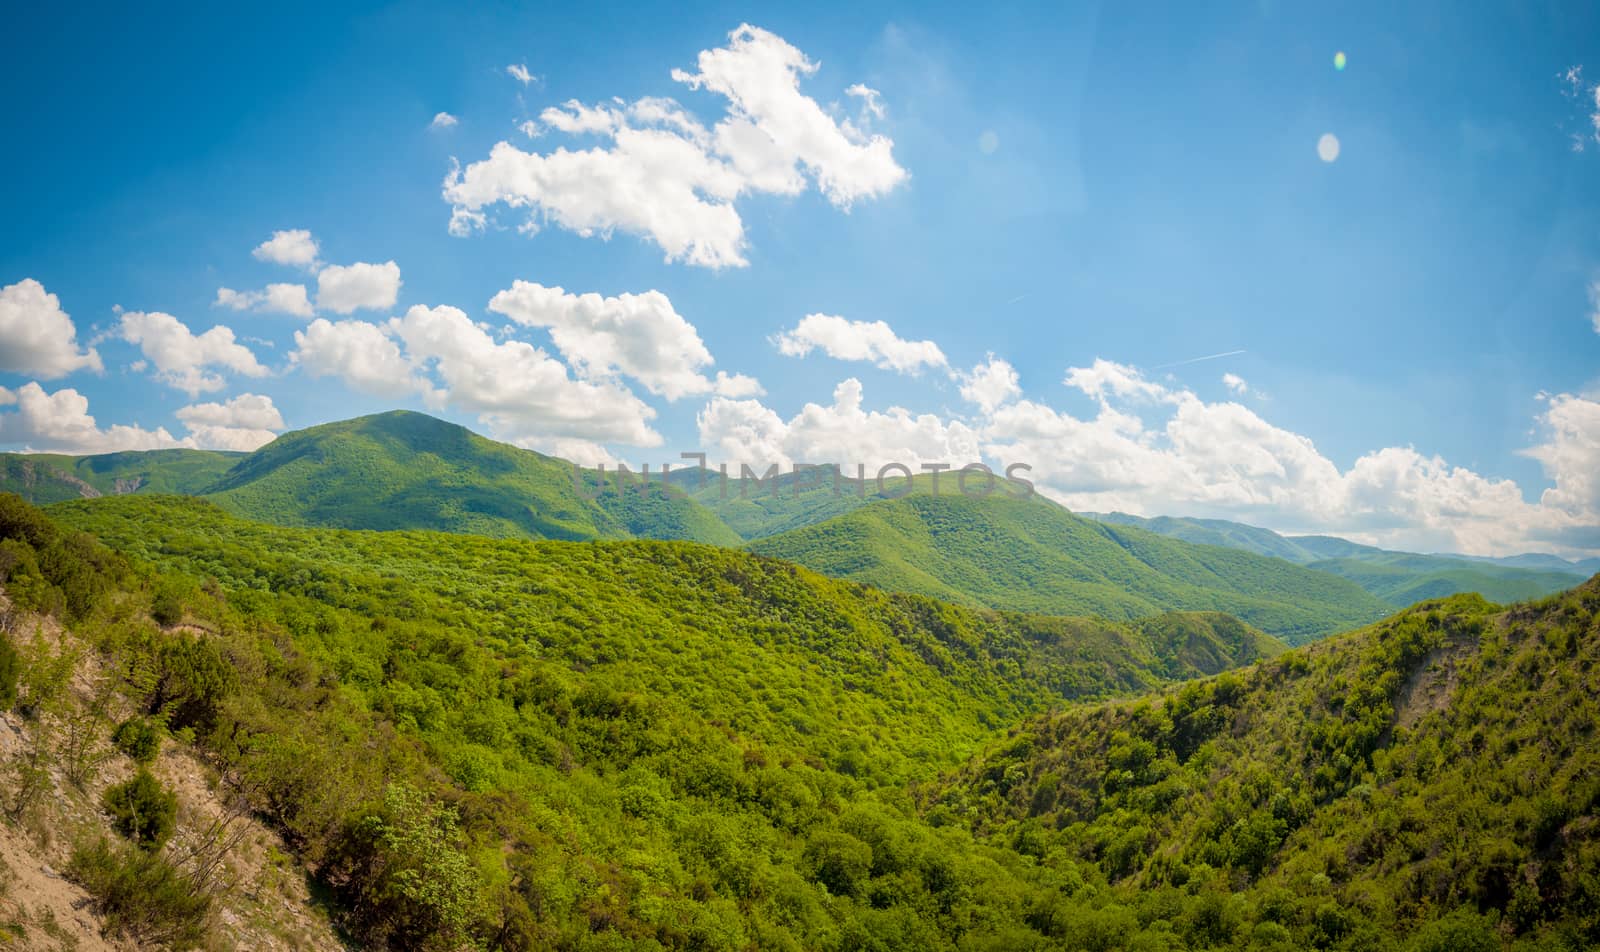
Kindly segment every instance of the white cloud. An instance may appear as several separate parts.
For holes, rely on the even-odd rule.
[[[390,398],[419,394],[426,397],[433,393],[431,386],[404,355],[393,339],[380,326],[360,321],[344,321],[335,323],[319,318],[294,335],[296,349],[290,356],[290,363],[313,378],[337,377],[351,388],[360,392]]]
[[[963,398],[977,405],[985,415],[992,414],[997,408],[1020,395],[1019,376],[1011,364],[990,354],[983,363],[976,365],[970,373],[954,375],[960,384],[960,393]]]
[[[881,412],[862,409],[862,385],[852,377],[835,387],[832,405],[806,404],[799,413],[787,421],[757,401],[714,397],[697,417],[701,443],[714,458],[734,464],[748,463],[760,472],[775,463],[786,468],[796,463],[838,463],[851,475],[856,465],[866,465],[868,476],[875,476],[880,465],[899,462],[917,472],[922,463],[947,463],[957,467],[980,459],[979,433],[961,422],[946,422],[931,414],[916,414],[895,406]]]
[[[1243,378],[1230,372],[1223,375],[1222,381],[1230,393],[1241,396],[1249,392],[1249,385]]]
[[[68,314],[62,310],[57,296],[46,291],[40,282],[30,278],[0,289],[0,371],[32,375],[45,379],[54,379],[80,369],[103,370],[101,359],[93,347],[79,351],[75,326]]]
[[[317,308],[340,314],[348,314],[360,309],[383,310],[394,306],[402,283],[400,267],[392,260],[382,264],[358,263],[345,266],[329,265],[318,272]]]
[[[542,127],[572,135],[598,135],[610,144],[575,152],[561,146],[546,154],[524,152],[504,141],[497,144],[486,159],[450,172],[442,193],[452,207],[451,234],[463,235],[487,226],[487,208],[502,202],[582,235],[608,237],[617,229],[651,239],[665,251],[667,260],[715,268],[745,265],[745,232],[733,202],[746,193],[799,194],[811,180],[832,203],[847,210],[855,200],[884,195],[907,177],[892,156],[892,140],[868,134],[849,121],[837,122],[799,88],[800,79],[819,69],[803,53],[774,34],[746,25],[731,33],[729,46],[700,53],[696,74],[674,69],[673,78],[691,87],[716,92],[727,100],[725,116],[710,130],[670,99],[648,98],[629,103],[619,100],[590,107],[574,102],[541,113]],[[882,112],[875,92],[853,85],[869,112]],[[539,128],[525,123],[523,130],[533,136]]]
[[[252,255],[259,260],[309,270],[314,269],[318,261],[319,244],[308,229],[276,230],[271,237],[253,250]]]
[[[444,306],[432,308],[413,306],[403,317],[390,320],[387,330],[402,342],[413,365],[431,367],[442,383],[443,398],[452,406],[475,413],[497,437],[535,448],[550,446],[553,440],[626,443],[638,446],[659,446],[663,438],[648,425],[656,412],[620,383],[571,379],[565,365],[529,343],[514,340],[498,343],[457,308]]]
[[[175,416],[186,424],[269,430],[280,430],[284,428],[284,422],[280,413],[269,396],[246,393],[234,397],[222,403],[212,402],[188,405],[176,411]]]
[[[49,394],[36,382],[28,382],[14,392],[3,391],[10,399],[0,399],[0,405],[15,405],[17,410],[0,413],[0,445],[15,446],[31,452],[57,452],[71,454],[93,454],[122,451],[193,446],[192,441],[175,439],[165,428],[146,430],[137,426],[117,425],[101,428],[88,412],[88,399],[74,389],[64,388]]]
[[[1365,454],[1343,472],[1304,436],[1276,427],[1235,402],[1206,403],[1190,391],[1149,380],[1136,369],[1104,360],[1068,371],[1067,382],[1098,399],[1097,415],[1085,420],[1026,399],[997,410],[983,431],[985,453],[995,462],[1025,462],[1035,467],[1030,475],[1043,491],[1074,509],[1231,518],[1288,531],[1330,532],[1372,543],[1413,550],[1505,553],[1554,544],[1573,549],[1600,549],[1600,484],[1591,475],[1600,464],[1600,404],[1567,395],[1552,398],[1542,422],[1550,437],[1528,453],[1543,462],[1556,484],[1538,504],[1529,503],[1512,480],[1489,478],[1408,447],[1388,447]]]
[[[699,53],[697,75],[674,69],[673,78],[696,89],[705,88],[729,99],[729,116],[716,126],[717,149],[741,169],[760,169],[776,157],[790,166],[804,166],[823,193],[837,206],[848,208],[855,199],[884,194],[906,179],[906,172],[892,158],[892,141],[881,135],[866,136],[848,123],[836,123],[817,103],[798,89],[801,76],[815,75],[819,67],[795,47],[770,32],[744,24],[730,34],[730,46]]]
[[[579,376],[595,380],[622,373],[639,381],[648,391],[671,400],[712,391],[748,395],[759,391],[759,384],[749,377],[719,375],[717,383],[707,379],[702,370],[714,361],[693,325],[675,311],[669,299],[659,291],[604,297],[595,293],[575,294],[519,279],[511,288],[495,294],[488,308],[526,326],[548,328],[555,345]]]
[[[121,315],[120,335],[123,340],[139,346],[144,356],[155,368],[160,378],[170,385],[191,395],[222,389],[224,382],[218,374],[206,371],[210,367],[220,367],[249,377],[263,377],[268,373],[249,349],[238,343],[231,329],[220,324],[197,336],[173,315],[160,312],[126,312]]]
[[[314,312],[305,286],[301,284],[273,283],[258,291],[238,291],[225,287],[219,288],[213,306],[229,308],[236,311],[253,311],[267,313],[278,313],[307,318],[313,316]]]
[[[1572,515],[1576,521],[1600,524],[1600,402],[1589,396],[1561,394],[1547,398],[1546,412],[1538,420],[1546,432],[1546,441],[1528,450],[1527,454],[1541,463],[1555,485],[1542,493],[1541,502],[1544,506]]]
[[[802,358],[816,348],[837,359],[873,362],[878,367],[902,373],[919,373],[923,367],[941,367],[947,364],[945,356],[933,340],[911,341],[899,338],[885,321],[851,321],[842,317],[822,314],[804,316],[794,329],[780,333],[773,340],[783,354]]]
[[[886,111],[881,100],[881,94],[876,90],[861,84],[855,84],[846,88],[845,94],[862,99],[862,111],[872,119],[881,119],[885,117]]]
[[[436,130],[444,130],[449,129],[458,125],[459,118],[447,112],[441,111],[434,116],[430,123],[430,128]]]
[[[525,86],[532,84],[538,79],[528,68],[525,64],[511,64],[506,67],[506,73],[515,79]]]
[[[354,390],[389,397],[417,395],[432,409],[454,408],[475,414],[494,437],[589,464],[612,459],[599,444],[613,442],[644,446],[658,446],[663,440],[648,424],[656,412],[616,380],[573,380],[564,363],[525,341],[499,341],[456,308],[413,306],[403,316],[379,325],[355,320],[334,324],[320,318],[295,335],[296,347],[290,362],[313,377],[337,377]]]
[[[213,402],[189,405],[178,410],[175,416],[185,423],[194,444],[200,448],[241,451],[252,451],[272,441],[284,427],[284,421],[269,396],[245,393],[222,403]]]

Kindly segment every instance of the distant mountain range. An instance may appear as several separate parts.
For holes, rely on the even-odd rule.
[[[1532,554],[1501,558],[1431,555],[1391,551],[1324,535],[1286,536],[1265,529],[1223,520],[1166,517],[1144,518],[1123,513],[1082,513],[1087,517],[1112,525],[1137,527],[1194,543],[1225,546],[1279,558],[1346,578],[1397,608],[1425,600],[1473,590],[1496,602],[1509,603],[1559,592],[1600,571],[1600,558],[1575,563],[1552,555]]]
[[[790,473],[758,484],[695,468],[624,478],[491,440],[425,414],[395,411],[289,432],[252,454],[170,450],[86,456],[0,454],[0,487],[38,504],[129,493],[203,496],[233,514],[276,525],[364,529],[426,529],[497,537],[571,540],[650,539],[697,541],[787,559],[838,577],[981,607],[1128,620],[1170,611],[1225,611],[1294,644],[1369,622],[1421,599],[1474,590],[1499,603],[1527,599],[1567,588],[1600,565],[1534,555],[1494,561],[1391,552],[1330,537],[1290,536],[1227,521],[1071,513],[1040,495],[1019,499],[1004,486],[990,497],[962,495],[948,473],[937,490],[930,477],[861,485],[823,473]]]

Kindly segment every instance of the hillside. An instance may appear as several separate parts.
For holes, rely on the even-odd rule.
[[[1145,518],[1119,513],[1086,515],[1109,524],[1141,528],[1186,541],[1230,547],[1285,559],[1348,579],[1393,607],[1404,607],[1420,600],[1474,591],[1493,601],[1503,603],[1545,596],[1568,588],[1600,569],[1600,562],[1590,567],[1551,556],[1530,555],[1503,559],[1480,559],[1389,551],[1326,535],[1284,536],[1268,530],[1223,520],[1165,517]]]
[[[49,454],[0,454],[0,492],[13,492],[38,505],[73,499],[140,492],[190,495],[204,491],[244,455],[230,452],[173,449],[167,450],[133,451],[77,457]]]
[[[872,503],[832,520],[755,541],[750,550],[793,561],[829,575],[864,582],[890,590],[914,592],[961,603],[1054,614],[1084,614],[1124,620],[1171,610],[1226,612],[1294,644],[1382,618],[1391,608],[1349,581],[1285,562],[1227,548],[1190,544],[1134,528],[1112,526],[1081,518],[1038,497],[1028,500],[920,495]]]
[[[25,604],[52,607],[106,656],[118,693],[194,742],[231,791],[282,834],[333,906],[338,924],[366,947],[803,949],[1025,947],[1043,940],[1024,913],[1059,887],[1024,857],[923,822],[905,793],[993,739],[1009,723],[1072,698],[1118,694],[1282,650],[1252,629],[1218,616],[1171,616],[1136,626],[978,611],[827,579],[791,565],[719,547],[667,542],[549,542],[275,527],[240,520],[199,499],[128,497],[59,504],[51,517],[113,542],[117,555],[0,495],[0,563],[8,592]]]
[[[1366,630],[1301,649],[1247,670],[1165,691],[1155,699],[1079,706],[1029,722],[963,770],[928,791],[932,817],[973,829],[988,842],[1014,845],[1066,876],[1109,887],[1093,915],[1069,908],[1039,911],[1071,947],[1098,947],[1093,937],[1172,927],[1204,937],[1189,948],[1406,948],[1436,950],[1511,948],[1580,949],[1600,944],[1600,751],[1595,734],[1600,714],[1592,673],[1600,658],[1600,577],[1565,595],[1500,612],[1472,594],[1426,603]]]
[[[619,494],[613,481],[603,491],[586,470],[581,493],[570,463],[481,437],[464,428],[422,414],[397,411],[290,432],[245,458],[203,492],[212,501],[236,514],[281,525],[373,529],[427,529],[501,537],[576,539],[643,537],[682,538],[718,544],[736,544],[739,539],[708,511],[681,497],[636,488]]]

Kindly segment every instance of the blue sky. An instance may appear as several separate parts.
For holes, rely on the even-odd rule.
[[[699,447],[726,460],[1028,461],[1046,489],[1073,507],[1207,515],[1435,550],[1593,552],[1600,543],[1600,394],[1600,128],[1600,11],[1591,4],[1508,4],[1463,15],[1451,4],[1264,4],[1109,4],[976,13],[970,6],[852,5],[787,12],[747,7],[457,10],[443,5],[282,5],[267,15],[204,6],[156,19],[119,7],[27,11],[0,73],[14,145],[0,152],[5,230],[0,236],[0,445],[79,452],[150,445],[250,446],[278,431],[398,406],[425,409],[533,448],[584,458],[658,462]],[[252,253],[280,231],[315,241],[315,261]],[[546,290],[495,310],[489,302],[521,280]],[[274,284],[305,287],[298,304],[250,297]],[[393,262],[401,281],[391,300],[388,273],[340,267]],[[718,140],[719,122],[741,126],[747,138]],[[1334,161],[1318,156],[1323,135],[1339,140]]]

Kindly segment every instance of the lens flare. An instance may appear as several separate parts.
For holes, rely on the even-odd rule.
[[[1326,163],[1332,163],[1338,158],[1340,151],[1340,143],[1337,137],[1331,133],[1327,133],[1321,136],[1317,144],[1317,152],[1322,161]]]
[[[1341,71],[1345,69],[1347,61],[1346,55],[1343,51],[1339,51],[1335,54],[1333,62],[1336,70]]]

